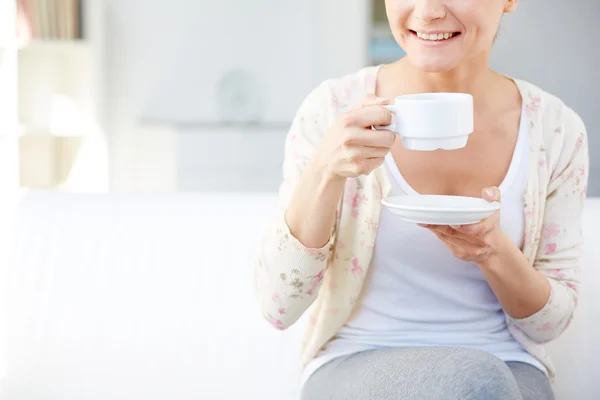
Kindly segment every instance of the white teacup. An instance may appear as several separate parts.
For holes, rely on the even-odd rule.
[[[466,147],[469,135],[474,131],[474,122],[473,99],[472,95],[463,93],[424,93],[401,96],[397,97],[393,104],[384,106],[396,116],[392,125],[372,127],[376,129],[388,129],[398,134],[401,138],[405,147],[412,150],[432,151],[438,149],[451,150]]]

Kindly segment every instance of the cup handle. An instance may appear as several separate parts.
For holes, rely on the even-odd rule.
[[[390,130],[397,133],[396,126],[396,124],[397,118],[394,118],[391,124],[390,125],[382,126],[371,126],[372,130]],[[383,107],[390,111],[395,116],[395,111],[393,105],[383,105]]]

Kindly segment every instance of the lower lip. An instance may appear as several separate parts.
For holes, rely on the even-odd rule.
[[[415,32],[411,31],[411,35],[416,39],[423,45],[430,46],[441,46],[449,44],[453,42],[458,38],[462,35],[460,34],[456,34],[454,35],[450,38],[442,40],[428,40],[419,38]]]

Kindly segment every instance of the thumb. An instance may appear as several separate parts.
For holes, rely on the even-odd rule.
[[[482,192],[482,198],[488,201],[492,202],[497,201],[495,202],[500,202],[501,200],[501,192],[498,187],[492,186],[494,187],[488,187],[483,189]]]

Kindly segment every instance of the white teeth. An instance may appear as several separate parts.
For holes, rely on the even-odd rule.
[[[442,40],[446,40],[454,36],[454,33],[446,33],[430,34],[418,32],[416,32],[417,36],[422,39],[427,40],[435,41]]]

